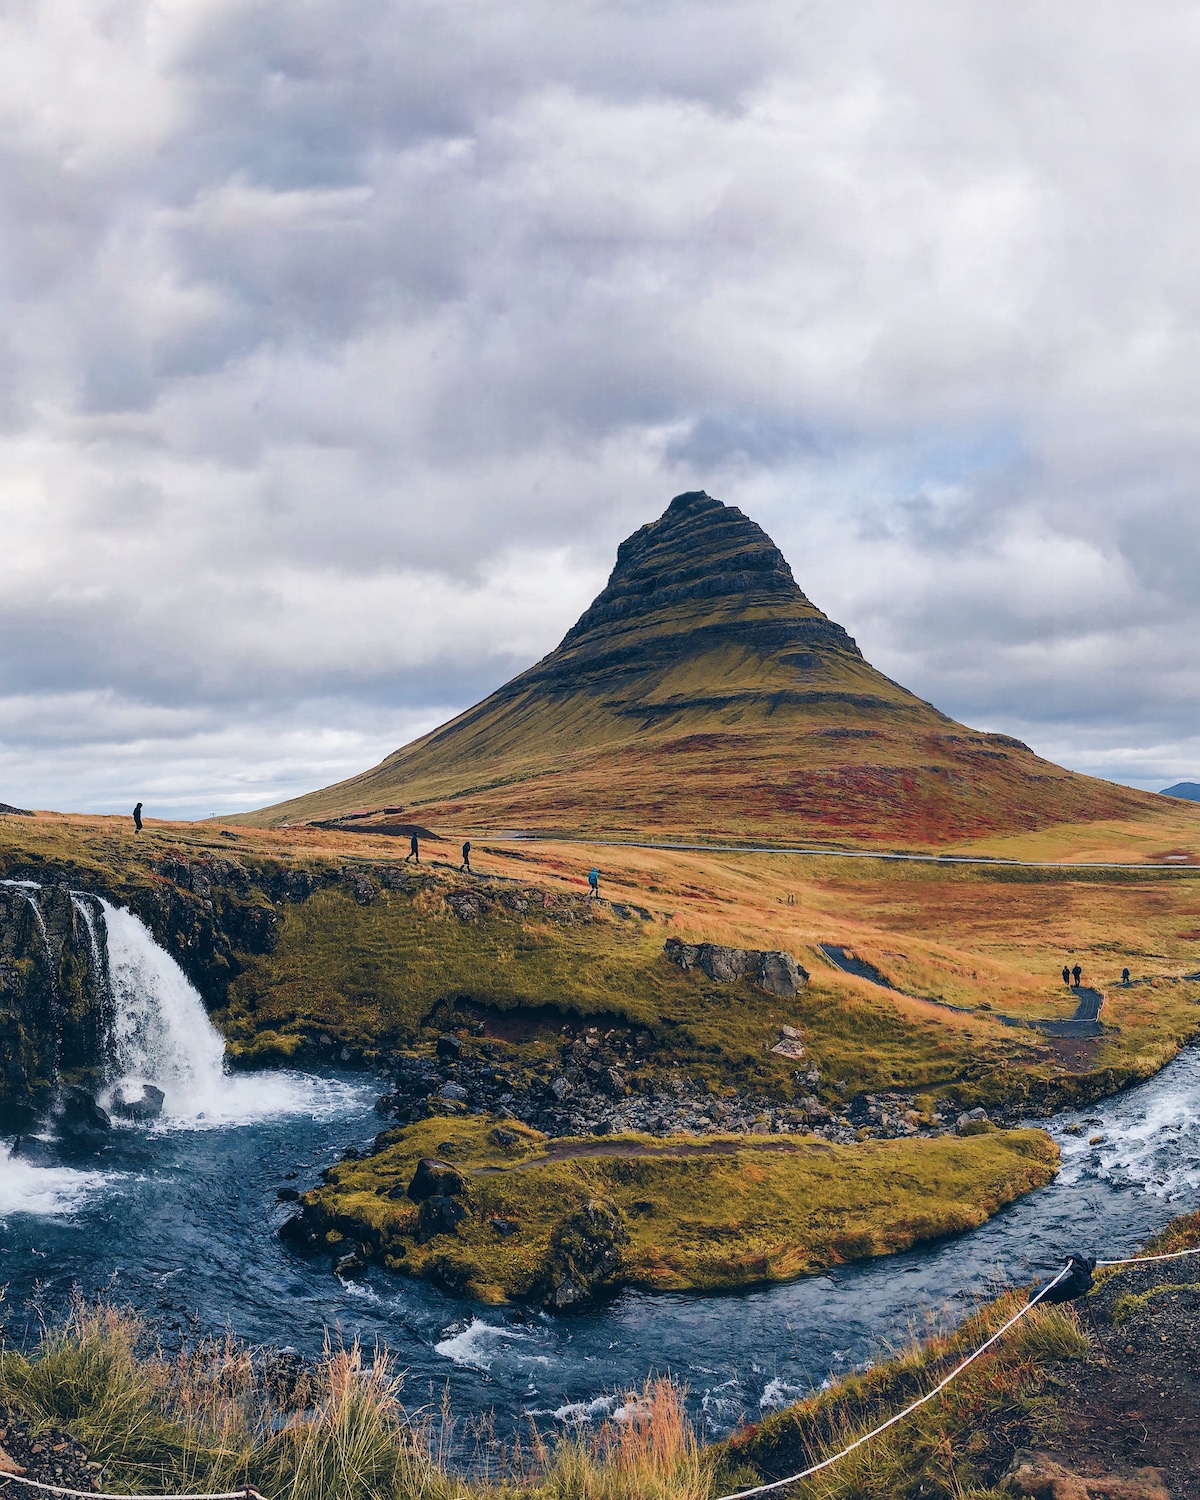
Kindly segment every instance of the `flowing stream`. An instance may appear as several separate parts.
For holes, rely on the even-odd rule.
[[[222,1043],[191,984],[135,916],[104,904],[114,1011],[113,1082],[150,1081],[167,1095],[162,1117],[146,1126],[123,1125],[96,1160],[79,1167],[33,1165],[0,1149],[0,1315],[15,1338],[67,1307],[74,1287],[136,1305],[167,1331],[230,1329],[247,1339],[319,1354],[328,1330],[389,1345],[404,1370],[411,1404],[448,1393],[459,1416],[493,1412],[500,1435],[520,1429],[531,1416],[544,1428],[599,1416],[651,1372],[670,1372],[687,1384],[693,1409],[710,1436],[798,1397],[823,1381],[936,1326],[956,1322],[996,1287],[1045,1275],[1072,1248],[1119,1256],[1171,1218],[1200,1204],[1200,1051],[1185,1052],[1153,1080],[1079,1114],[1060,1115],[1049,1126],[1064,1151],[1059,1180],[1009,1207],[980,1229],[916,1250],[751,1293],[708,1298],[628,1292],[592,1312],[562,1318],[464,1303],[417,1282],[374,1270],[362,1282],[341,1284],[327,1266],[293,1256],[273,1234],[287,1211],[275,1198],[278,1186],[305,1187],[348,1146],[365,1147],[380,1128],[374,1079],[345,1073],[225,1072]]]

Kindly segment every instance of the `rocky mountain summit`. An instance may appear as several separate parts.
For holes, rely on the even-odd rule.
[[[969,731],[872,667],[851,637],[805,595],[771,537],[739,510],[698,491],[676,496],[663,515],[622,542],[608,584],[553,651],[471,709],[347,782],[244,817],[248,823],[323,822],[355,814],[346,829],[380,832],[420,825],[627,836],[796,838],[877,841],[925,847],[969,836],[1136,814],[1153,806],[1152,796],[1076,775],[1042,760],[1014,737]]]

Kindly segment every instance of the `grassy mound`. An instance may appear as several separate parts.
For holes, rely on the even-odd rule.
[[[307,1198],[305,1214],[334,1253],[355,1249],[394,1270],[432,1278],[455,1290],[495,1301],[533,1297],[556,1305],[599,1289],[623,1285],[682,1291],[725,1290],[785,1280],[834,1264],[896,1251],[942,1234],[974,1228],[1005,1204],[1054,1178],[1058,1151],[1040,1130],[832,1145],[811,1138],[743,1136],[661,1139],[635,1136],[553,1140],[517,1123],[469,1118],[435,1118],[386,1134],[368,1159],[339,1163]],[[468,1211],[456,1230],[422,1241],[421,1207],[406,1194],[419,1160],[431,1157],[450,1162],[466,1183],[458,1199]]]

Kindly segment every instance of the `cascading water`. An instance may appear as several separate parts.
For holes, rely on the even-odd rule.
[[[225,1068],[225,1043],[209,1019],[200,995],[174,959],[161,947],[136,915],[101,898],[107,936],[108,975],[112,1001],[112,1026],[109,1099],[117,1085],[136,1091],[139,1085],[151,1083],[165,1094],[162,1124],[188,1128],[206,1128],[249,1123],[271,1116],[322,1111],[337,1103],[327,1096],[331,1087],[306,1075],[285,1071],[230,1075]]]
[[[113,1008],[110,1071],[114,1081],[130,1085],[151,1082],[164,1091],[171,1115],[198,1115],[218,1102],[227,1082],[224,1070],[224,1042],[207,1017],[201,997],[169,954],[157,945],[145,925],[131,912],[102,900],[107,936],[109,977]]]
[[[104,984],[104,964],[96,929],[94,913],[88,901],[81,892],[71,892],[72,905],[83,921],[88,938],[92,972],[98,986]]]

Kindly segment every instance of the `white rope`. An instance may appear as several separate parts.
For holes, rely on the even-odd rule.
[[[1122,1267],[1170,1260],[1200,1254],[1200,1246],[1175,1252],[1164,1253],[1146,1256],[1139,1256],[1118,1260],[1102,1260],[1096,1262],[1096,1269]]]
[[[930,1390],[838,1452],[793,1475],[722,1496],[717,1500],[742,1500],[779,1489],[810,1477],[833,1465],[872,1439],[897,1424],[936,1396],[1000,1339],[1071,1272],[1073,1263],[1069,1262],[1019,1310]],[[0,1472],[0,1482],[12,1482],[72,1500],[264,1500],[258,1491],[249,1485],[232,1492],[181,1495],[169,1494],[132,1496],[79,1490],[55,1485],[12,1473]],[[1096,1268],[1116,1268],[1176,1259],[1200,1254],[1200,1246],[1175,1252],[1096,1262]]]
[[[1013,1316],[982,1344],[963,1360],[937,1384],[902,1410],[858,1438],[840,1451],[797,1473],[778,1480],[721,1496],[718,1500],[744,1500],[748,1497],[769,1492],[792,1484],[812,1476],[836,1463],[867,1442],[901,1421],[942,1391],[972,1363],[991,1347],[1049,1292],[1072,1271],[1072,1263],[1068,1262],[1051,1282],[1042,1288]]]
[[[93,1491],[85,1491],[54,1485],[9,1472],[0,1472],[0,1483],[9,1481],[45,1492],[78,1500],[263,1500],[258,1491],[247,1485],[237,1491],[211,1494],[132,1496],[125,1494],[109,1494]]]

